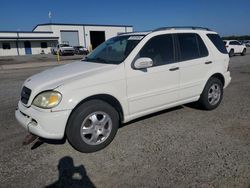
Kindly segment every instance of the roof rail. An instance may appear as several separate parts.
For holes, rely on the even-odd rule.
[[[174,29],[172,30],[183,29],[198,30],[200,30],[213,31],[208,28],[202,27],[187,26],[174,26],[172,27],[164,27],[158,28],[154,30],[153,31],[153,32],[156,31],[169,30]]]

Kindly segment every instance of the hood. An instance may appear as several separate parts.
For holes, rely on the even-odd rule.
[[[60,47],[61,49],[66,50],[74,50],[74,48],[69,46],[70,47]]]
[[[36,95],[42,91],[47,90],[51,90],[56,88],[64,84],[67,84],[76,80],[80,78],[85,78],[99,74],[116,68],[117,65],[94,63],[82,61],[77,61],[79,62],[76,62],[61,66],[46,70],[30,77],[24,82],[24,85],[32,90],[32,94],[30,95]]]

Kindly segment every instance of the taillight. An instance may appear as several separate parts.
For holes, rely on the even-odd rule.
[[[226,47],[230,47],[226,45],[225,47],[228,48]]]

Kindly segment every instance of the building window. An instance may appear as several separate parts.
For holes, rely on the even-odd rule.
[[[3,42],[2,47],[4,50],[8,50],[11,49],[10,43],[4,43]]]
[[[47,42],[41,42],[41,48],[47,48],[48,46],[47,47]]]

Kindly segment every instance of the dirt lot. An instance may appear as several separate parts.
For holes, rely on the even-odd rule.
[[[20,144],[27,132],[15,121],[14,113],[19,97],[22,82],[31,75],[45,69],[43,68],[0,71],[0,102],[1,106],[0,111],[0,187],[40,187],[64,185],[66,187],[158,187],[201,187],[205,188],[216,187],[225,187],[250,188],[250,182],[250,54],[244,57],[238,56],[231,58],[230,67],[233,80],[224,93],[224,99],[220,107],[213,111],[203,111],[187,106],[181,106],[142,118],[127,124],[120,128],[114,141],[105,149],[96,153],[88,154],[83,154],[76,151],[66,142],[57,142],[37,143],[25,147]]]

